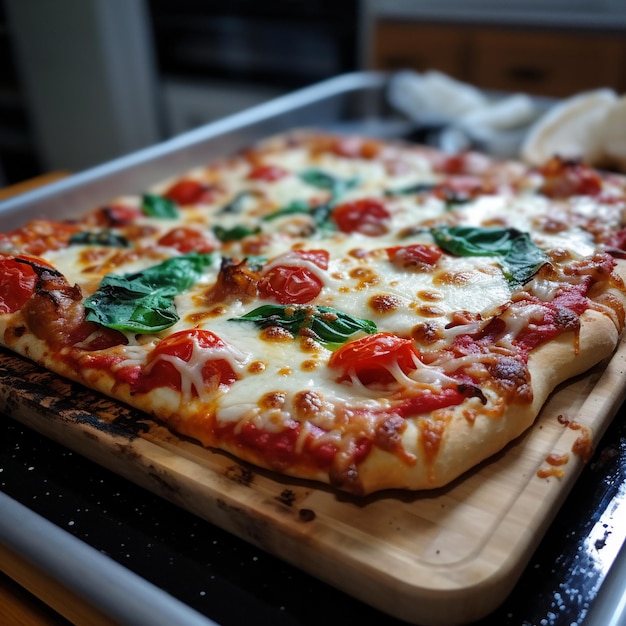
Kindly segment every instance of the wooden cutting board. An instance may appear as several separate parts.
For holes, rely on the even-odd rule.
[[[415,493],[390,491],[362,498],[335,493],[329,488],[273,475],[175,435],[141,413],[48,372],[8,351],[0,350],[0,410],[32,428],[117,473],[371,605],[394,616],[418,624],[437,626],[467,623],[488,615],[506,598],[583,467],[583,461],[571,451],[575,442],[590,434],[596,444],[625,398],[626,344],[622,343],[611,360],[559,388],[551,397],[533,428],[502,452],[442,490]],[[550,454],[567,455],[568,462],[560,467],[546,461]]]

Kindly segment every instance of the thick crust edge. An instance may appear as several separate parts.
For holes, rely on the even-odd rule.
[[[361,485],[364,493],[390,488],[401,488],[413,490],[430,489],[444,486],[475,466],[494,455],[522,434],[534,423],[550,394],[562,383],[583,373],[612,354],[619,340],[619,333],[611,317],[594,310],[588,310],[581,317],[581,327],[577,337],[573,332],[562,335],[556,340],[542,345],[530,355],[529,360],[533,401],[529,405],[513,404],[506,407],[501,415],[494,417],[479,412],[474,422],[465,417],[466,403],[453,411],[446,411],[441,415],[449,419],[436,457],[430,463],[420,452],[418,421],[426,418],[422,417],[411,420],[403,439],[417,452],[416,463],[409,465],[387,452],[376,450],[359,467]]]

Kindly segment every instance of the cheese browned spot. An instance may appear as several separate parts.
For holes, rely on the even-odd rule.
[[[371,297],[368,303],[370,308],[376,313],[383,315],[394,311],[402,305],[401,299],[396,296],[388,294],[378,294]]]

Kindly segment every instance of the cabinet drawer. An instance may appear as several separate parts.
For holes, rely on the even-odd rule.
[[[469,43],[467,32],[462,29],[454,29],[443,26],[420,25],[412,23],[381,22],[375,25],[374,38],[373,67],[378,70],[389,71],[406,68],[422,71],[436,69],[460,79],[465,75],[467,55]]]
[[[610,86],[621,92],[625,87],[625,69],[626,45],[621,38],[582,34],[481,30],[473,34],[472,55],[468,78],[472,82],[482,87],[512,91],[520,91],[561,97],[592,88]]]
[[[599,87],[610,87],[621,93],[626,91],[626,33],[591,33],[584,31],[570,31],[522,28],[419,23],[414,21],[400,22],[386,20],[375,23],[373,34],[371,68],[389,71],[406,68],[422,71],[435,69],[482,88],[562,97]]]

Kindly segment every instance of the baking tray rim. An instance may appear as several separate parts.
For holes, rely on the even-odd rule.
[[[50,199],[62,198],[71,191],[88,189],[99,181],[112,179],[116,185],[115,175],[135,171],[139,168],[149,166],[159,160],[173,157],[184,151],[250,127],[294,112],[299,108],[323,102],[334,97],[341,97],[351,91],[362,90],[383,89],[389,78],[389,73],[364,71],[343,74],[297,90],[220,119],[208,123],[160,142],[79,171],[41,187],[30,190],[0,202],[0,218],[23,220],[25,214],[35,212]],[[125,193],[136,193],[138,186],[130,188],[119,188],[100,200],[105,203],[115,195]],[[70,201],[79,202],[77,209],[85,211],[84,199],[74,200],[70,197]],[[171,176],[184,171],[186,165],[182,165],[183,169],[172,171]]]

